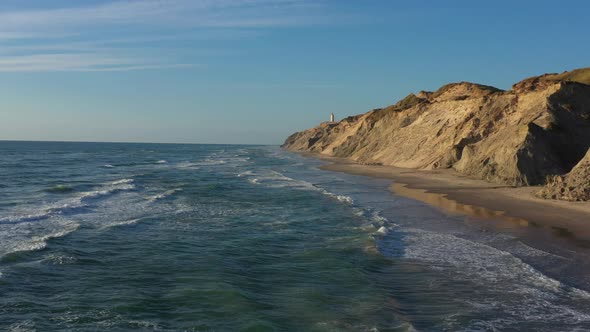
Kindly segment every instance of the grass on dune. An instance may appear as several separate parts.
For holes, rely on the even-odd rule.
[[[565,72],[564,73],[551,75],[548,79],[552,80],[561,81],[570,81],[577,82],[590,85],[590,67],[587,67]]]

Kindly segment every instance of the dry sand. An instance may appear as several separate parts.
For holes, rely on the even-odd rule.
[[[447,213],[454,214],[462,214],[481,218],[497,220],[505,222],[516,223],[520,226],[542,227],[557,232],[561,235],[585,241],[590,241],[590,202],[571,202],[548,200],[537,198],[532,194],[540,187],[514,187],[492,184],[488,182],[462,175],[450,169],[428,171],[422,170],[400,168],[389,166],[375,166],[358,164],[345,159],[334,158],[315,154],[303,154],[333,162],[320,167],[321,169],[359,175],[390,179],[394,181],[391,188],[396,194],[421,201],[439,208]]]

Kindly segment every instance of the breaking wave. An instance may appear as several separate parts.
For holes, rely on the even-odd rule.
[[[7,233],[11,233],[11,241],[4,241],[0,246],[0,257],[19,252],[36,251],[46,248],[48,240],[63,237],[77,230],[80,225],[73,222],[62,222],[51,226],[53,226],[47,234],[37,235],[31,237],[27,236],[30,231],[29,229],[19,229],[8,231],[2,231]]]
[[[111,228],[116,227],[126,226],[138,224],[137,223],[143,219],[141,218],[135,218],[137,219],[133,219],[127,220],[117,221],[110,223],[106,224],[100,228],[102,230]]]
[[[8,215],[0,216],[0,234],[4,240],[0,245],[0,255],[4,255],[12,252],[38,250],[42,249],[47,245],[47,240],[62,237],[78,229],[79,224],[68,219],[78,214],[90,211],[90,203],[102,198],[121,192],[135,189],[134,179],[121,179],[100,185],[96,190],[79,193],[71,197],[38,207],[30,207],[15,211],[10,211]]]
[[[182,188],[177,188],[169,190],[168,190],[160,194],[155,195],[151,197],[148,199],[150,202],[154,202],[160,200],[162,200],[173,195],[178,192],[182,191]]]

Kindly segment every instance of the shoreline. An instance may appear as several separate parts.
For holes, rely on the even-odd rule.
[[[536,197],[532,194],[541,188],[539,186],[517,187],[495,184],[461,174],[451,169],[422,170],[376,165],[363,165],[350,160],[313,153],[302,153],[303,156],[321,159],[331,163],[318,167],[323,170],[387,179],[394,181],[390,188],[392,192],[401,196],[420,201],[453,215],[465,215],[478,218],[501,221],[524,227],[544,228],[561,236],[590,243],[590,202],[573,202],[542,199]]]

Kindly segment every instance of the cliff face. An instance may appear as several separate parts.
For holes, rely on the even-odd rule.
[[[514,185],[544,184],[548,176],[564,174],[570,171],[585,155],[590,145],[590,68],[559,74],[552,74],[526,79],[516,84],[507,92],[492,87],[464,82],[445,85],[435,92],[423,92],[409,95],[395,105],[347,118],[337,123],[323,123],[317,127],[293,134],[285,141],[283,148],[295,151],[308,151],[352,159],[361,162],[422,169],[453,168],[461,173],[475,176],[493,182]]]

